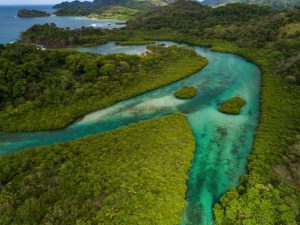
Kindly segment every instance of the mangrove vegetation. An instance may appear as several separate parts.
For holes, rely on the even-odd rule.
[[[69,142],[46,147],[35,148],[11,155],[0,157],[0,221],[1,225],[47,224],[55,225],[68,224],[84,225],[115,224],[172,225],[180,223],[182,212],[185,206],[185,197],[187,172],[193,157],[194,147],[194,140],[190,127],[182,114],[177,113],[167,117],[141,122],[109,132],[88,137]]]
[[[219,111],[226,114],[239,114],[241,110],[241,109],[246,103],[244,99],[238,96],[236,97],[234,97],[223,102],[221,104],[219,108]]]
[[[44,50],[38,49],[34,46],[19,44],[12,44],[0,47],[0,129],[5,131],[36,130],[61,128],[72,122],[79,117],[98,109],[109,106],[117,102],[165,85],[188,76],[199,70],[206,65],[207,59],[197,55],[191,48],[174,46],[166,47],[162,45],[150,45],[146,55],[137,55],[115,54],[108,55],[86,54],[71,50]]]
[[[236,4],[230,4],[222,7],[212,8],[194,2],[181,0],[173,4],[139,14],[136,19],[128,22],[126,29],[108,31],[86,28],[74,30],[61,29],[50,25],[38,25],[31,28],[22,35],[21,40],[25,43],[33,43],[53,46],[102,43],[108,40],[135,41],[171,40],[209,47],[214,50],[239,54],[260,66],[262,74],[261,92],[260,121],[256,134],[253,149],[248,162],[248,173],[241,178],[240,186],[225,193],[220,202],[214,206],[215,223],[220,225],[239,224],[251,225],[256,224],[285,224],[294,225],[299,224],[300,210],[299,170],[300,164],[299,150],[300,110],[300,59],[299,55],[300,47],[300,8],[293,8],[282,10],[276,10],[263,6]],[[11,117],[7,116],[2,122]]]
[[[176,91],[174,95],[175,95],[176,98],[183,99],[188,99],[196,96],[198,92],[197,88],[192,86],[185,86],[183,87],[177,91]]]

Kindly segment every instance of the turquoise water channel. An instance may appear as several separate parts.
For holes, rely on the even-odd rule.
[[[213,224],[212,206],[219,201],[221,195],[229,189],[238,185],[239,179],[246,171],[247,158],[251,150],[259,114],[260,71],[257,66],[236,55],[215,52],[199,47],[193,47],[197,52],[208,59],[209,63],[204,69],[185,79],[127,100],[118,103],[108,108],[91,113],[64,129],[52,131],[32,132],[0,132],[0,154],[6,154],[21,150],[28,147],[46,145],[69,140],[113,129],[142,120],[167,115],[179,110],[186,115],[192,128],[196,143],[195,153],[188,179],[188,189],[186,194],[187,206],[183,215],[182,224],[209,225]],[[145,51],[146,46],[118,46],[111,42],[102,46],[78,49],[85,52],[103,53],[122,52],[133,54]],[[247,104],[243,107],[240,115],[225,115],[217,111],[219,103],[233,96],[240,96],[246,100]],[[172,94],[183,85],[192,85],[197,87],[199,91],[197,96],[188,100],[178,100]],[[170,42],[163,42],[167,45],[173,44]]]

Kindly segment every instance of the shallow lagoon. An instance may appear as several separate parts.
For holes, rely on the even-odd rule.
[[[197,52],[207,58],[209,63],[204,69],[185,79],[119,103],[113,106],[87,115],[75,123],[64,129],[55,131],[11,133],[4,132],[0,133],[0,154],[7,154],[28,147],[52,144],[58,142],[71,140],[76,138],[109,130],[145,119],[166,115],[179,110],[186,115],[192,128],[196,141],[196,148],[192,167],[189,172],[188,189],[186,196],[187,206],[183,216],[182,224],[199,224],[208,225],[213,224],[212,210],[213,204],[217,202],[222,194],[230,188],[237,186],[241,175],[245,174],[247,158],[251,150],[256,127],[258,122],[259,110],[259,100],[260,72],[257,66],[236,55],[215,52],[199,47],[194,47]],[[85,52],[104,53],[124,52],[131,54],[144,52],[146,46],[118,46],[112,42],[96,47],[77,49]],[[243,97],[247,103],[243,108],[240,115],[227,115],[220,113],[217,109],[220,102],[237,95]],[[198,95],[192,99],[184,100],[176,99],[173,94],[176,90],[185,85],[192,85],[198,88]],[[173,44],[170,42],[163,42],[167,45]]]

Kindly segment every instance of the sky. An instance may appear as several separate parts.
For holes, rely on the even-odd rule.
[[[40,5],[42,4],[51,5],[63,2],[64,1],[68,1],[66,0],[0,0],[0,5]],[[90,1],[92,0],[88,0]],[[69,0],[70,1],[72,0]]]

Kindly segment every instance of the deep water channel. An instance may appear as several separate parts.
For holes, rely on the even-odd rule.
[[[194,47],[197,52],[208,59],[209,63],[204,69],[185,79],[146,93],[142,95],[120,102],[111,107],[88,114],[80,120],[64,129],[55,131],[27,132],[16,133],[12,132],[0,132],[0,155],[11,153],[29,147],[53,144],[58,142],[67,141],[77,138],[110,130],[142,120],[167,115],[179,110],[186,115],[191,126],[196,140],[196,148],[192,166],[189,172],[188,189],[186,196],[187,204],[183,217],[182,225],[195,224],[209,225],[213,224],[212,208],[214,204],[219,201],[221,195],[229,189],[238,185],[240,176],[246,172],[247,157],[250,153],[258,120],[259,112],[260,72],[257,66],[236,55],[215,52],[199,47]],[[111,42],[102,46],[78,49],[84,52],[104,53],[124,52],[129,54],[145,52],[146,46],[118,46]],[[227,115],[220,113],[217,109],[220,102],[234,96],[242,96],[247,102],[240,115]],[[172,94],[183,85],[196,85],[199,91],[197,97],[187,100],[178,100]],[[169,46],[172,42],[164,42]]]

